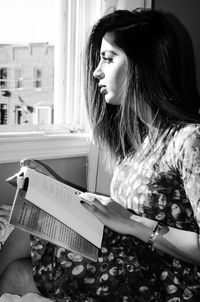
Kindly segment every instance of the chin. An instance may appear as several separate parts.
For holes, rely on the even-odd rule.
[[[107,104],[114,105],[120,105],[120,104],[119,100],[117,100],[111,97],[105,95],[105,101]]]

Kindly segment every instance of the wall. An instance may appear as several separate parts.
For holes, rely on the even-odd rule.
[[[185,88],[188,96],[196,107],[199,108],[200,106],[200,47],[200,20],[199,16],[200,10],[200,0],[153,0],[153,8],[172,14],[169,17],[169,19],[173,24],[177,33],[180,42],[182,53],[183,75],[183,79]],[[174,16],[178,19],[176,21],[172,16]]]
[[[99,155],[99,159],[97,171],[96,180],[96,190],[95,190],[97,194],[101,194],[103,195],[110,196],[110,183],[112,178],[112,174],[105,166],[105,161],[103,157],[103,155],[100,151]]]
[[[84,189],[87,187],[86,182],[86,157],[78,157],[76,158],[53,159],[50,159],[41,161],[53,170],[62,178],[66,181]],[[7,203],[12,204],[14,196],[15,190],[11,185],[5,182],[5,179],[10,176],[19,171],[19,163],[6,163],[4,164],[0,164],[0,193],[1,191],[0,200],[0,204]]]

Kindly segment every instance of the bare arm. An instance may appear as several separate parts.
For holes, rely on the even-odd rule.
[[[143,242],[147,242],[157,223],[158,222],[147,218],[131,214],[128,210],[124,209],[121,205],[117,203],[110,198],[96,195],[98,199],[94,198],[94,194],[85,193],[84,195],[85,199],[89,198],[90,200],[94,199],[93,201],[93,205],[85,204],[83,205],[91,212],[106,226],[117,232],[125,234],[131,235],[143,241]],[[186,231],[166,226],[164,226],[161,231],[154,244],[155,247],[168,254],[182,260],[195,264],[200,265],[200,249],[199,245],[198,234],[194,232]]]
[[[200,251],[198,235],[197,233],[178,229],[166,226],[163,226],[163,228],[161,231],[154,244],[155,247],[170,255],[185,261],[195,264],[200,265]],[[151,234],[157,223],[156,221],[143,217],[139,217],[132,214],[131,221],[133,218],[133,224],[130,223],[130,235],[136,236],[138,238],[146,242]]]

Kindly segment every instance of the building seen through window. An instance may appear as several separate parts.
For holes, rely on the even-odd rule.
[[[7,67],[0,67],[0,124],[18,125],[25,124],[49,124],[53,123],[53,112],[54,103],[53,99],[54,91],[54,81],[53,77],[54,61],[54,46],[47,43],[31,43],[27,45],[0,45],[1,64]]]
[[[55,47],[53,23],[55,23],[55,6],[60,5],[63,0],[1,0],[1,7],[2,15],[0,21],[0,125],[14,126],[23,125],[53,124],[54,120],[54,67],[55,63],[54,56],[55,54],[54,49]],[[12,22],[7,22],[8,14]],[[3,29],[5,22],[8,25]]]
[[[0,19],[0,125],[6,125],[6,127],[1,127],[0,131],[4,132],[45,131],[55,131],[84,132],[88,127],[84,98],[83,83],[84,83],[83,62],[85,43],[88,34],[91,27],[100,15],[102,0],[2,0],[1,9],[4,12]],[[13,22],[8,22],[5,35],[4,25],[7,19],[8,14]],[[21,127],[21,125],[28,125],[28,127]],[[42,124],[42,128],[37,126]]]

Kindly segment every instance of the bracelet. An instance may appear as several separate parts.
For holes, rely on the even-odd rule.
[[[152,247],[160,232],[163,226],[161,225],[163,224],[158,223],[157,224],[154,229],[149,238],[147,242],[147,244],[149,248],[153,248]]]

